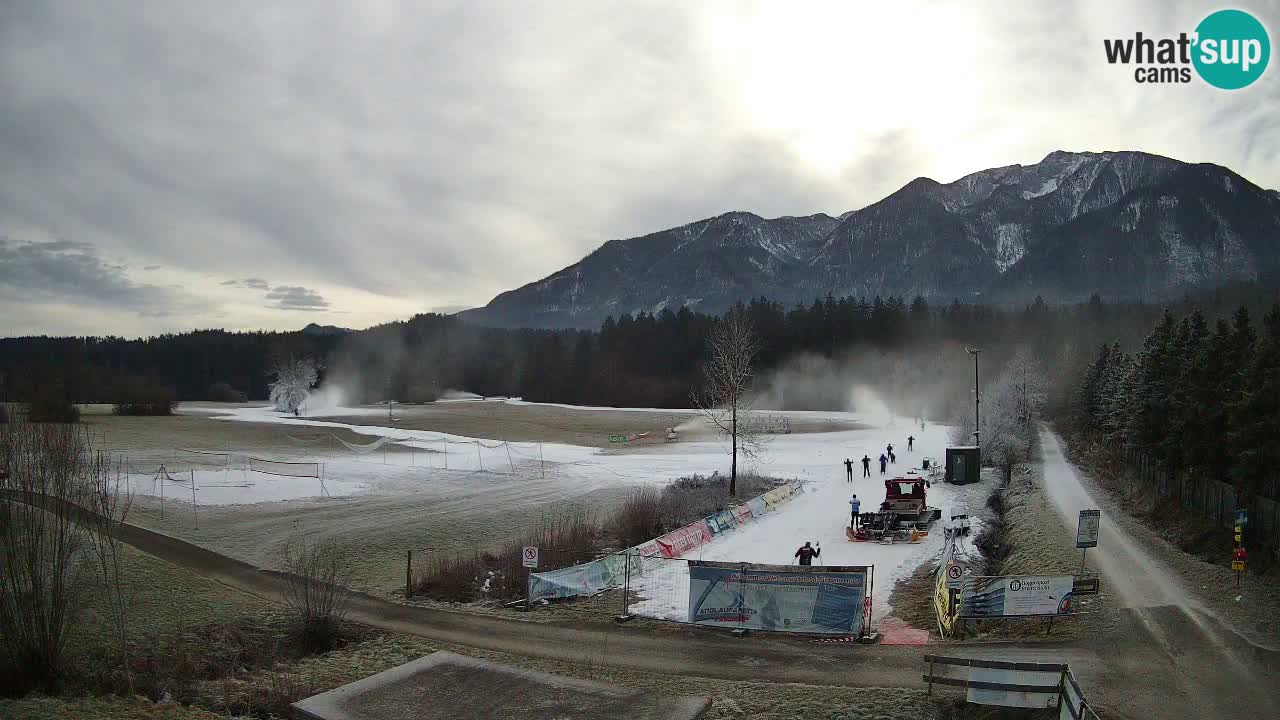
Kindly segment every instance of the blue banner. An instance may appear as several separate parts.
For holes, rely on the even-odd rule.
[[[772,631],[824,634],[858,635],[862,632],[868,568],[864,566],[804,567],[694,561],[689,562],[690,583],[689,622],[698,624]]]

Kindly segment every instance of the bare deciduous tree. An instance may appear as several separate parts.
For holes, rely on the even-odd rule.
[[[752,458],[762,447],[761,437],[747,421],[752,409],[749,393],[754,376],[753,365],[759,350],[759,342],[749,317],[740,307],[729,312],[714,326],[708,339],[708,346],[711,356],[703,368],[704,384],[702,393],[692,393],[693,404],[706,419],[730,440],[731,468],[729,490],[731,496],[735,495],[739,452],[746,458]]]
[[[88,508],[94,512],[94,524],[88,534],[111,618],[124,686],[130,693],[134,689],[129,660],[127,635],[129,599],[126,594],[123,578],[122,560],[123,544],[119,535],[120,528],[126,522],[133,503],[133,495],[127,483],[122,481],[124,475],[119,460],[114,461],[97,451],[86,467],[89,484],[87,490]]]

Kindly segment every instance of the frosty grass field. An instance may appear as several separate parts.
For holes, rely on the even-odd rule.
[[[339,408],[325,412],[326,420],[287,417],[266,406],[189,409],[222,422],[300,427],[358,435],[355,442],[312,432],[306,441],[283,434],[287,444],[268,453],[227,448],[196,448],[212,454],[192,453],[176,449],[129,455],[127,484],[135,494],[154,499],[162,493],[176,502],[191,503],[193,476],[199,506],[230,506],[335,498],[411,496],[429,486],[434,493],[451,484],[470,485],[503,475],[508,481],[555,477],[582,493],[597,488],[664,484],[682,476],[726,471],[728,460],[723,442],[707,433],[686,433],[679,443],[624,443],[604,448],[547,442],[509,442],[391,426],[359,424],[385,418],[386,408]],[[941,551],[941,523],[919,544],[850,543],[845,536],[851,494],[857,493],[865,510],[874,510],[884,497],[883,480],[919,467],[924,457],[942,460],[948,429],[882,414],[788,411],[791,422],[832,421],[846,430],[771,435],[759,457],[739,466],[762,474],[804,481],[805,492],[765,518],[724,535],[687,554],[687,558],[791,565],[796,548],[808,540],[823,547],[819,562],[828,565],[874,565],[873,617],[885,616],[894,581]],[[640,580],[637,589],[642,600],[631,608],[638,615],[681,620],[687,616],[687,565],[671,562],[670,569]],[[929,490],[929,504],[942,509],[942,517],[980,507],[987,491],[984,484],[962,487],[937,483]],[[303,463],[285,471],[319,471],[323,478],[278,476],[252,470],[261,465],[249,457]],[[891,442],[898,459],[882,477],[876,460]],[[626,412],[689,417],[689,412],[635,408]],[[517,400],[497,400],[515,412],[539,406]],[[154,467],[169,455],[171,481],[157,475]],[[865,454],[872,458],[872,476],[863,478],[859,459]],[[845,481],[844,458],[855,461],[854,481]],[[908,435],[915,435],[915,452],[906,451]],[[618,412],[614,409],[570,408],[576,411]]]

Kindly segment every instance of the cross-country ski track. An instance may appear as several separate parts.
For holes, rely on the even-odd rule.
[[[355,592],[347,619],[382,630],[409,634],[457,646],[570,663],[589,663],[652,673],[742,681],[861,687],[923,687],[923,648],[906,646],[817,644],[801,638],[760,635],[740,639],[716,631],[682,627],[655,631],[640,627],[546,623],[403,605]],[[1274,710],[1280,653],[1254,646],[1211,617],[1179,606],[1163,605],[1122,611],[1121,630],[1108,637],[1068,641],[954,643],[930,646],[926,651],[953,655],[1068,663],[1105,718],[1224,717],[1265,717]],[[266,570],[170,536],[130,524],[118,524],[119,540],[169,563],[238,590],[280,603],[287,582],[281,573]],[[1052,485],[1078,479],[1059,451],[1056,436],[1044,431],[1045,482]],[[48,509],[69,513],[82,522],[90,518],[88,510],[59,501]],[[1104,583],[1130,582],[1125,576],[1115,577],[1104,563]],[[5,499],[39,504],[44,502],[9,492]]]

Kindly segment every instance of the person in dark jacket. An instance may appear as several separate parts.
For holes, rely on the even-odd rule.
[[[888,463],[888,458],[883,452],[879,459],[880,465],[880,471],[882,475],[886,474],[886,467]]]
[[[812,558],[820,556],[820,547],[816,548],[812,547],[810,542],[806,541],[804,545],[797,550],[794,556],[799,558],[799,564],[803,566],[808,566],[812,564]]]
[[[853,462],[848,458],[845,459],[844,464],[846,468],[847,478],[847,482],[851,482],[853,477],[852,472]]]
[[[863,469],[863,477],[869,477],[871,476],[869,468],[870,462],[870,457],[864,454],[864,456],[861,461]]]
[[[908,439],[908,447],[909,453],[913,451],[914,436],[909,436]]]
[[[856,530],[859,526],[860,506],[860,501],[855,493],[850,500],[851,512],[851,528]]]

